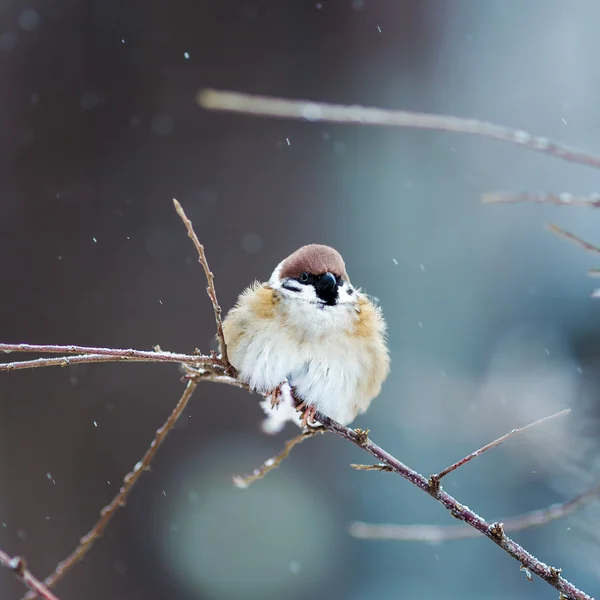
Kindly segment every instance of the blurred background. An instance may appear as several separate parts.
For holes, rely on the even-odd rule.
[[[3,0],[0,4],[0,257],[0,341],[167,349],[183,352],[212,347],[214,326],[202,271],[170,200],[180,199],[206,247],[224,310],[231,307],[241,289],[255,278],[265,280],[280,259],[305,242],[328,243],[343,252],[352,281],[379,299],[388,320],[393,369],[380,397],[355,425],[370,428],[373,439],[409,465],[429,475],[508,430],[570,406],[572,415],[511,441],[448,477],[445,489],[488,519],[498,519],[561,502],[597,483],[599,473],[600,309],[585,271],[600,261],[543,229],[548,220],[597,243],[600,215],[585,209],[530,205],[482,206],[479,197],[488,190],[598,192],[598,172],[491,140],[439,133],[285,121],[205,112],[194,101],[203,87],[466,116],[518,127],[600,153],[599,4],[593,0],[485,0],[192,1],[156,2]],[[515,562],[484,538],[440,543],[356,541],[346,533],[350,521],[452,525],[448,512],[397,476],[353,471],[348,464],[368,460],[358,449],[332,436],[320,436],[298,447],[280,469],[244,492],[232,486],[232,475],[251,471],[298,432],[291,427],[271,438],[260,431],[259,397],[226,386],[201,385],[182,419],[99,543],[56,589],[59,598],[254,600],[433,598],[551,598],[555,592],[539,580],[529,584]],[[176,365],[102,364],[16,372],[0,376],[0,548],[26,557],[33,572],[42,579],[73,549],[140,457],[182,392]],[[592,595],[599,592],[600,510],[592,505],[574,516],[514,535],[524,546]],[[21,585],[0,571],[0,597],[20,598]]]

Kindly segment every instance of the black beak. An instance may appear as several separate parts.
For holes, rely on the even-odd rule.
[[[314,285],[317,296],[327,304],[330,305],[335,305],[338,295],[337,286],[337,281],[333,273],[327,272],[316,281]]]

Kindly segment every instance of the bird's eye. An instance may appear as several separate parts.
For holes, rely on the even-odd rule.
[[[304,272],[300,274],[300,281],[305,283],[309,280],[309,276],[308,273]]]

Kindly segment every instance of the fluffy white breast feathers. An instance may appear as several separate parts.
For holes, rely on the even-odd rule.
[[[269,432],[278,432],[289,419],[304,427],[314,422],[314,412],[319,411],[344,425],[353,421],[357,414],[365,412],[373,399],[379,394],[382,384],[389,372],[389,356],[385,338],[386,325],[380,310],[359,290],[351,285],[341,254],[327,246],[312,244],[300,248],[278,264],[267,283],[256,283],[244,290],[222,324],[230,361],[243,381],[268,398],[261,403],[268,417],[262,428]],[[301,403],[302,416],[296,409],[292,393]]]

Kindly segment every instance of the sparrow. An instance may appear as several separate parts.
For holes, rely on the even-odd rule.
[[[261,403],[272,423],[264,428],[274,433],[288,420],[294,420],[302,427],[319,425],[315,421],[315,412],[319,411],[343,425],[349,425],[359,413],[364,413],[377,395],[389,372],[389,354],[386,342],[386,324],[381,311],[366,294],[351,284],[342,256],[334,249],[326,245],[311,244],[300,248],[278,264],[267,282],[255,282],[243,291],[223,322],[223,332],[229,359],[239,378],[270,401]],[[274,413],[287,397],[287,408],[280,417]]]

